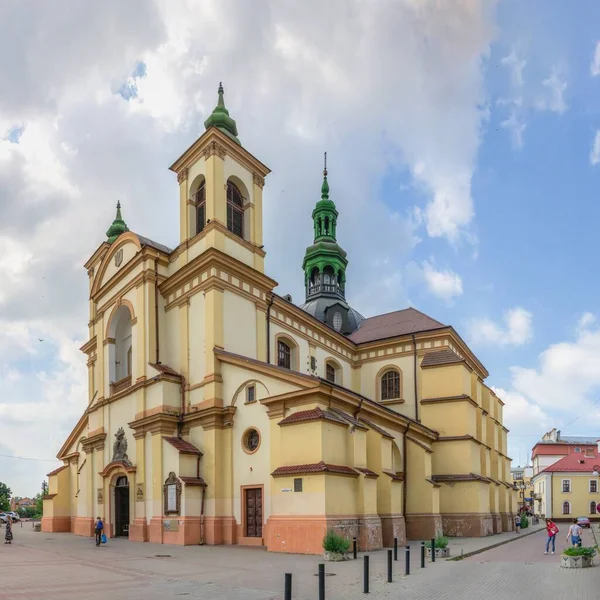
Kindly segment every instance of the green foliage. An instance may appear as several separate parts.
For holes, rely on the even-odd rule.
[[[592,547],[569,547],[563,551],[563,554],[570,556],[587,556],[592,557],[596,555],[596,548]]]
[[[521,521],[520,528],[523,529],[527,529],[529,526],[529,519],[526,513],[522,513],[520,516]]]
[[[449,543],[449,539],[447,537],[443,536],[437,536],[435,539],[435,548],[443,549],[447,547]],[[431,541],[427,541],[424,546],[429,549],[431,548]]]
[[[41,517],[43,514],[43,501],[42,496],[41,494],[37,494],[35,498],[36,502],[36,511],[37,515]]]
[[[17,511],[21,518],[26,518],[30,519],[38,517],[42,513],[38,513],[37,508],[35,507],[21,507]]]
[[[328,531],[323,540],[323,547],[326,552],[339,553],[346,553],[350,546],[350,541],[339,535],[333,530]]]
[[[9,511],[10,507],[11,489],[4,483],[0,482],[0,511]]]

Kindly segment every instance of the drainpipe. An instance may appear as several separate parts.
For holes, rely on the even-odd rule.
[[[419,412],[418,390],[417,375],[417,345],[415,336],[413,333],[412,338],[413,342],[414,374],[414,390],[415,412],[415,420],[420,423]]]
[[[185,411],[185,394],[186,380],[182,373],[180,376],[181,378],[180,392],[181,396],[181,403],[180,412],[178,420],[178,438],[181,439],[182,435],[183,423]]]
[[[204,516],[205,498],[206,486],[204,486],[202,490],[201,510],[200,521],[200,545],[205,545],[205,535],[204,520]]]
[[[273,293],[267,308],[266,317],[266,335],[267,337],[266,344],[267,353],[266,362],[270,365],[270,313],[272,305],[274,301],[274,297]]]
[[[155,363],[160,365],[159,340],[159,323],[158,300],[158,262],[156,258],[155,263],[155,317],[156,339],[156,359]]]
[[[403,466],[404,478],[402,490],[402,501],[403,515],[405,519],[405,527],[406,529],[407,506],[406,507],[407,489],[407,464],[406,449],[407,445],[406,440],[406,435],[410,427],[410,423],[407,423],[405,431],[403,433],[403,448],[402,452],[403,460]]]

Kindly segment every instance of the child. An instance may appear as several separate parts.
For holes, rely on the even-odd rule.
[[[582,541],[581,543],[582,530],[581,526],[579,526],[576,518],[574,518],[573,523],[569,528],[566,539],[567,543],[571,537],[572,546],[581,547]]]
[[[552,554],[556,553],[555,552],[555,544],[556,536],[559,531],[557,525],[547,517],[546,522],[546,527],[548,536],[546,544],[546,549],[544,554],[548,554],[550,544],[552,544]]]
[[[515,528],[517,533],[520,533],[521,522],[521,518],[520,515],[517,514],[515,521]]]

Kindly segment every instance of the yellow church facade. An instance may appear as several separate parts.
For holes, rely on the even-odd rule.
[[[269,169],[241,145],[219,88],[219,103],[207,121],[205,133],[171,166],[179,184],[180,243],[174,250],[129,231],[119,212],[104,241],[85,265],[89,278],[89,340],[81,349],[87,356],[89,393],[84,413],[58,454],[63,466],[49,474],[49,491],[44,500],[43,530],[91,535],[96,516],[103,517],[108,535],[169,544],[247,544],[282,552],[319,553],[325,531],[335,529],[369,551],[409,539],[429,539],[437,534],[483,536],[513,529],[516,495],[511,479],[502,402],[484,382],[488,373],[455,330],[412,308],[365,319],[345,301],[347,255],[336,242],[338,213],[331,199],[325,170],[321,196],[313,212],[314,240],[304,259],[306,302],[300,306],[274,292],[277,283],[264,273],[263,222],[263,189]]]

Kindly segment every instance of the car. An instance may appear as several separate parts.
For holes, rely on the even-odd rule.
[[[4,513],[0,513],[0,523],[5,524],[7,523],[8,519],[7,515]]]
[[[13,522],[19,521],[20,519],[20,517],[17,512],[11,511],[7,513],[6,514],[12,518]]]
[[[590,521],[588,517],[578,517],[577,520],[577,524],[583,528],[590,528],[591,526]]]

